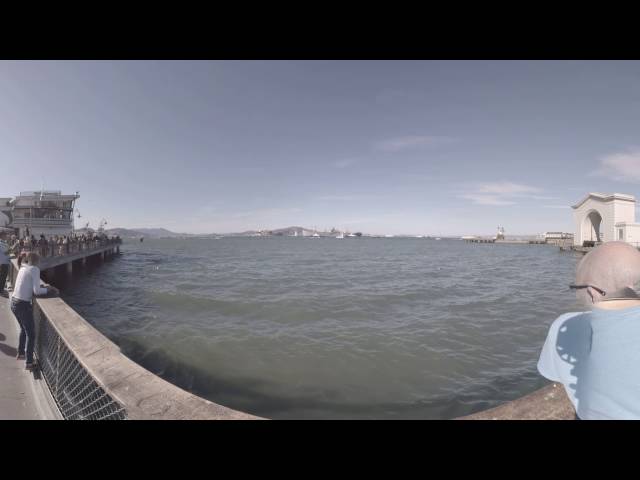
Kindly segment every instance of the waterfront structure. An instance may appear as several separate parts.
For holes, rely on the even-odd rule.
[[[11,219],[11,198],[5,197],[0,197],[0,232],[7,230],[9,230],[9,226]]]
[[[596,244],[611,241],[623,241],[636,245],[640,245],[640,223],[636,223],[635,216],[636,198],[632,195],[616,193],[611,194],[593,193],[588,194],[579,202],[572,206],[576,229],[573,242],[575,246],[592,246]]]
[[[542,239],[547,240],[554,240],[573,239],[574,235],[573,233],[559,232],[544,232],[542,235]]]
[[[565,247],[574,243],[574,233],[558,232],[544,232],[540,237],[545,243],[560,246]]]
[[[4,211],[0,210],[3,215],[9,218],[7,226],[11,228],[21,237],[28,233],[37,237],[42,234],[48,237],[56,235],[69,235],[73,230],[73,215],[75,202],[79,197],[78,193],[70,195],[63,195],[61,191],[48,191],[43,190],[22,192],[16,197],[8,200],[0,197],[0,205],[5,201]],[[0,217],[0,224],[3,218]]]

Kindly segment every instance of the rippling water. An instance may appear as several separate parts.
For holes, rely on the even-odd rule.
[[[574,294],[568,290],[578,257],[550,246],[470,244],[455,240],[349,238],[345,240],[275,237],[271,238],[163,239],[123,244],[121,256],[67,279],[55,279],[65,300],[100,331],[116,342],[127,356],[171,382],[218,403],[268,418],[450,418],[482,410],[533,391],[546,383],[536,372],[536,362],[549,325],[560,313],[576,309]]]

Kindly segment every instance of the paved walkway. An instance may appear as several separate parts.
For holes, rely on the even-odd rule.
[[[16,360],[19,330],[17,322],[10,310],[8,298],[0,296],[0,420],[29,420],[55,418],[43,394],[42,390],[44,379],[36,380],[31,372],[25,370],[25,362]]]

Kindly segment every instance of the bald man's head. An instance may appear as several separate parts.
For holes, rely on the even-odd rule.
[[[628,297],[632,295],[627,288],[636,289],[640,283],[640,250],[624,242],[608,242],[593,249],[578,264],[576,275],[576,285],[592,285],[606,292],[604,297],[594,289],[578,290],[579,297],[590,303],[614,297]]]

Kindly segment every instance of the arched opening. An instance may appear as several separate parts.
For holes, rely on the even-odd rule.
[[[602,220],[602,216],[595,210],[591,210],[585,217],[583,221],[582,230],[582,240],[585,241],[601,242],[602,240],[601,228]]]

